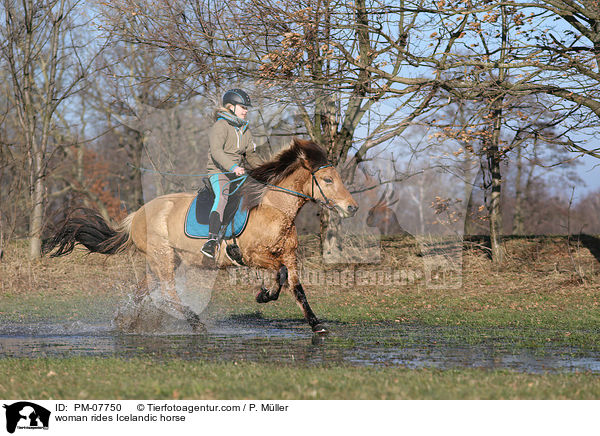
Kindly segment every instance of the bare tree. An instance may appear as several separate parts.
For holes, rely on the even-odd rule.
[[[145,5],[127,0],[120,0],[107,6],[107,20],[113,22],[120,17],[135,17],[136,26],[113,27],[120,37],[140,46],[157,48],[171,54],[173,58],[188,60],[173,65],[191,78],[199,75],[210,78],[211,84],[194,82],[202,89],[217,88],[234,83],[252,87],[278,105],[287,105],[302,119],[304,133],[327,148],[330,161],[338,166],[347,181],[352,181],[357,166],[370,158],[369,153],[377,147],[386,146],[390,140],[399,135],[418,117],[428,111],[436,95],[436,80],[441,73],[431,70],[424,75],[414,52],[421,49],[418,35],[414,44],[410,42],[409,34],[434,26],[422,2],[376,2],[357,0],[349,3],[336,0],[270,1],[230,1],[223,4],[206,1],[188,1],[164,2],[159,14]],[[326,211],[322,214],[321,229],[323,253],[339,251],[338,221]],[[457,38],[451,38],[435,50],[448,53]],[[456,25],[457,32],[466,24],[464,20]]]
[[[581,43],[582,38],[598,39],[580,24],[592,24],[597,5],[581,11],[584,1],[572,4],[554,1],[531,3],[488,1],[406,1],[394,2],[358,0],[348,3],[335,0],[270,1],[234,0],[223,3],[181,0],[148,4],[127,0],[119,0],[103,6],[111,33],[137,47],[155,50],[170,59],[164,77],[176,77],[186,90],[215,95],[226,86],[248,86],[280,106],[291,107],[303,123],[303,132],[326,147],[331,161],[338,165],[348,181],[353,179],[357,166],[371,159],[412,124],[429,122],[448,105],[456,107],[470,102],[475,108],[475,115],[455,129],[476,144],[489,187],[488,208],[493,257],[499,264],[502,260],[502,165],[509,153],[535,138],[583,151],[581,143],[570,138],[567,133],[585,130],[595,110],[594,95],[597,66],[590,64],[596,45]],[[323,252],[339,250],[335,218],[324,212],[321,229]],[[557,17],[575,29],[572,37],[559,40],[546,30],[545,21]],[[583,78],[577,84],[564,74],[565,69]],[[450,126],[446,123],[433,122],[443,128]],[[535,96],[543,94],[551,97],[544,100]]]
[[[594,0],[545,0],[538,3],[517,4],[516,7],[522,8],[524,17],[527,10],[539,14],[538,22],[542,23],[530,37],[535,41],[534,48],[539,51],[538,60],[539,80],[529,84],[526,88],[562,99],[585,129],[573,129],[573,135],[564,135],[563,142],[569,150],[600,158],[600,148],[594,139],[600,122],[600,4]],[[591,135],[591,141],[584,141],[583,136],[587,134]],[[578,137],[573,138],[575,133],[579,133]]]
[[[501,264],[503,256],[501,245],[502,227],[502,162],[506,161],[510,152],[535,139],[541,142],[573,146],[568,134],[575,131],[582,132],[590,127],[582,112],[583,102],[579,101],[574,105],[565,105],[555,85],[558,71],[547,48],[539,44],[549,35],[542,22],[553,14],[549,9],[528,4],[487,1],[471,1],[463,4],[441,1],[436,4],[445,24],[435,36],[439,44],[453,35],[452,29],[458,19],[466,19],[467,23],[462,33],[456,37],[461,41],[455,45],[456,50],[444,57],[421,57],[422,62],[434,62],[437,68],[445,72],[439,87],[459,106],[469,103],[474,106],[476,115],[455,131],[447,121],[435,122],[454,138],[468,137],[471,142],[478,144],[478,153],[482,158],[482,168],[485,186],[488,190],[487,201],[492,253],[495,262]],[[591,85],[588,79],[585,88]]]
[[[44,218],[44,209],[49,157],[55,151],[50,147],[52,133],[55,128],[55,113],[62,104],[79,91],[85,77],[92,73],[95,56],[101,49],[93,45],[93,53],[76,32],[86,21],[78,14],[78,8],[83,7],[78,1],[58,0],[41,3],[30,0],[3,0],[3,22],[0,29],[3,41],[0,54],[10,74],[11,94],[22,134],[19,143],[28,157],[27,167],[28,171],[29,197],[31,210],[29,222],[30,256],[35,259],[41,255],[41,235]]]

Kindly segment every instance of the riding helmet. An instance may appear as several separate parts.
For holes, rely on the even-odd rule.
[[[252,107],[250,98],[246,92],[241,89],[232,89],[227,91],[223,96],[223,106],[229,104],[238,105],[242,105],[248,107]]]

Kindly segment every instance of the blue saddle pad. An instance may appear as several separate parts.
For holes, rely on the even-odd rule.
[[[200,223],[197,219],[196,206],[198,197],[195,197],[188,209],[186,215],[184,231],[187,236],[193,238],[208,238],[209,229],[208,222],[204,223]],[[249,212],[248,210],[242,208],[241,201],[233,218],[233,229],[235,237],[239,236],[245,228],[247,223]],[[224,238],[232,238],[232,225],[230,222],[227,226]]]

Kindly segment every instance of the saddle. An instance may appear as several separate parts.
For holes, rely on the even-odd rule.
[[[191,204],[186,214],[185,226],[184,230],[186,235],[191,238],[208,238],[208,232],[210,212],[214,202],[215,195],[208,179],[204,179],[205,186],[199,190],[197,195]],[[240,235],[246,227],[249,211],[243,208],[241,202],[242,197],[239,190],[228,198],[227,204],[224,211],[221,229],[219,235],[221,239],[231,239]],[[236,190],[237,184],[233,183],[230,186],[231,191]]]

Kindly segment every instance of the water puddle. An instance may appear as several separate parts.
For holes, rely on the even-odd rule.
[[[60,323],[50,324],[5,324],[0,327],[0,358],[13,357],[55,357],[88,356],[141,357],[199,359],[213,361],[249,361],[311,365],[316,364],[342,364],[364,366],[401,366],[409,368],[437,368],[441,369],[462,368],[508,369],[528,373],[586,371],[600,374],[600,353],[583,353],[577,350],[554,348],[534,349],[513,348],[493,340],[485,344],[466,345],[452,338],[452,329],[436,328],[392,323],[344,324],[328,323],[333,333],[322,340],[314,337],[303,320],[265,320],[257,314],[214,320],[206,324],[206,331],[200,334],[190,334],[186,324],[175,319],[167,334],[126,334],[118,332],[111,324]]]

